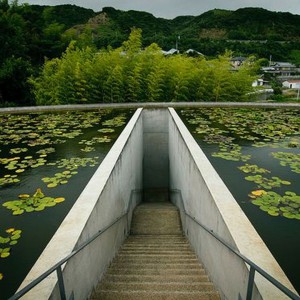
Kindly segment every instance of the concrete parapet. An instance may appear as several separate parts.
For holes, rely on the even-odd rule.
[[[250,108],[254,107],[259,108],[283,108],[300,109],[300,103],[292,103],[260,102],[170,102],[143,102],[141,103],[110,103],[88,104],[53,105],[45,106],[38,106],[16,107],[12,107],[0,108],[0,114],[27,113],[50,112],[60,111],[83,110],[107,109],[120,108],[140,108],[155,109],[172,107],[177,108],[181,107],[185,108],[190,107],[232,107],[230,108],[237,107]]]
[[[116,219],[126,211],[131,197],[135,197],[128,219],[124,218],[71,259],[63,267],[63,275],[66,289],[67,299],[73,294],[75,299],[86,299],[103,275],[107,267],[127,235],[134,206],[140,201],[141,193],[137,193],[133,195],[132,191],[141,190],[142,184],[143,126],[141,115],[142,110],[138,109],[125,128],[85,188],[68,214],[51,240],[23,282],[20,288],[24,287],[65,257],[96,233]],[[60,299],[58,291],[56,274],[54,272],[21,299]]]
[[[294,291],[293,287],[280,267],[262,240],[229,191],[175,111],[170,108],[169,138],[170,190],[180,190],[185,209],[188,213],[215,233],[245,256],[251,260],[284,285]],[[249,270],[245,263],[216,240],[189,218],[185,218],[182,213],[184,230],[192,246],[205,266],[210,277],[221,294],[222,299],[246,299]],[[288,299],[284,294],[256,272],[253,299]],[[178,193],[172,193],[171,200],[179,206]]]
[[[154,195],[156,190],[160,193],[166,191],[171,191],[171,200],[180,207],[179,193],[174,191],[180,191],[185,210],[228,243],[290,289],[294,290],[288,279],[235,200],[194,139],[176,113],[173,108],[152,107],[147,109],[138,109],[82,193],[50,242],[22,284],[21,289],[69,254],[93,235],[116,219],[126,211],[133,191],[145,189],[147,193],[146,200]],[[103,275],[128,233],[133,208],[141,199],[141,193],[136,193],[128,218],[121,220],[63,266],[63,275],[66,286],[67,300],[73,294],[75,299],[86,299]],[[250,270],[246,264],[181,212],[183,229],[199,258],[204,264],[208,274],[223,299],[246,299],[247,285]],[[56,274],[52,274],[40,284],[21,299],[59,299]],[[287,299],[284,295],[256,272],[253,299]]]

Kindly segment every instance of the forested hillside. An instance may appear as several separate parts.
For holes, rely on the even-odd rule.
[[[38,75],[45,60],[60,57],[72,40],[76,40],[76,47],[83,49],[87,46],[97,49],[111,47],[115,49],[128,39],[131,28],[141,28],[143,33],[142,47],[146,47],[153,43],[157,43],[162,49],[167,50],[175,47],[176,42],[181,53],[190,48],[197,50],[209,58],[214,58],[228,50],[232,50],[234,54],[246,56],[255,55],[259,58],[272,56],[274,60],[286,60],[300,64],[300,16],[287,13],[277,13],[257,8],[240,9],[236,11],[214,10],[205,13],[199,16],[181,16],[171,20],[157,18],[146,12],[129,11],[127,12],[108,7],[99,12],[71,5],[50,6],[20,5],[16,2],[9,4],[7,0],[0,0],[0,106],[15,105],[34,105],[35,101],[30,91],[29,77]]]
[[[271,55],[278,60],[282,60],[291,59],[291,52],[294,48],[300,50],[300,16],[287,13],[278,13],[259,8],[245,8],[234,11],[220,10],[217,9],[209,11],[199,16],[181,16],[171,20],[156,18],[152,15],[145,12],[129,11],[125,12],[109,7],[102,10],[97,16],[89,22],[80,26],[76,26],[68,31],[70,35],[74,38],[79,35],[89,31],[93,32],[95,45],[99,48],[108,46],[109,44],[113,46],[120,46],[122,42],[127,38],[130,28],[135,27],[143,29],[143,44],[146,46],[154,42],[164,49],[175,48],[176,39],[179,45],[179,50],[185,51],[190,48],[194,48],[206,55],[211,56],[222,53],[227,49],[235,51],[237,55],[243,55],[256,54],[260,57],[268,57]]]

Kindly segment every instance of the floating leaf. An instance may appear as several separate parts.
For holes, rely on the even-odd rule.
[[[43,193],[40,188],[38,188],[33,196],[35,198],[44,198],[45,197]]]
[[[14,210],[13,213],[13,215],[19,215],[23,214],[24,210],[22,209],[17,209],[19,210]]]
[[[22,198],[28,198],[31,196],[28,194],[21,194],[17,197]]]
[[[264,188],[267,189],[271,189],[274,187],[280,187],[283,183],[283,185],[287,185],[292,184],[288,181],[282,180],[279,178],[278,177],[266,178],[261,175],[256,175],[252,176],[248,176],[244,178],[248,181],[252,181],[259,185],[259,186]]]
[[[10,252],[4,252],[0,253],[0,255],[1,258],[6,258],[6,257],[10,256]]]
[[[260,196],[267,193],[265,190],[255,190],[257,191],[252,191],[251,194],[255,196]]]
[[[292,172],[299,173],[300,175],[300,154],[297,154],[289,152],[273,152],[272,154],[274,158],[279,159],[282,166],[288,166],[290,167]]]
[[[61,197],[57,198],[56,198],[53,200],[57,203],[61,203],[61,202],[65,201],[65,198]]]
[[[98,132],[105,133],[111,133],[115,131],[114,129],[110,128],[101,128],[103,129],[99,129]]]
[[[49,188],[53,188],[57,186],[57,183],[51,183],[46,186]]]
[[[261,168],[256,165],[245,164],[244,166],[238,167],[238,169],[239,169],[245,173],[254,173],[252,174],[261,173],[269,173],[271,172],[263,168]]]
[[[267,213],[272,216],[278,216],[282,215],[284,217],[291,219],[298,219],[300,212],[300,196],[293,192],[288,191],[282,196],[275,192],[270,191],[268,192],[264,191],[263,193],[259,193],[255,194],[251,193],[251,196],[255,196],[254,200],[251,201],[253,204],[259,206],[259,208]]]
[[[60,198],[46,197],[40,188],[38,188],[35,193],[31,196],[27,197],[21,197],[20,200],[15,200],[6,202],[2,204],[5,207],[13,211],[13,215],[19,215],[24,213],[25,212],[29,213],[35,211],[40,211],[45,209],[45,207],[51,207],[62,201],[56,201],[56,199],[60,199]],[[20,230],[12,230],[11,228],[11,235],[12,235],[10,239],[13,240],[18,239],[21,232]],[[28,195],[26,194],[20,194],[23,195]]]

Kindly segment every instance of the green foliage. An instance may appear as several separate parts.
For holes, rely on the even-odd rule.
[[[297,50],[293,49],[290,53],[290,57],[292,62],[295,64],[300,65],[300,50]]]
[[[158,44],[165,50],[175,47],[176,39],[180,35],[179,49],[181,53],[190,48],[196,49],[209,57],[215,57],[229,49],[237,55],[248,56],[254,54],[259,58],[268,58],[271,54],[273,59],[282,61],[287,60],[298,64],[300,41],[299,16],[286,13],[278,13],[256,8],[246,8],[235,11],[213,10],[198,16],[190,16],[178,17],[173,20],[162,19],[145,12],[131,11],[125,12],[109,7],[103,8],[102,12],[97,13],[90,9],[81,8],[74,5],[42,6],[25,4],[19,5],[17,1],[0,0],[0,106],[5,106],[9,102],[16,105],[34,105],[27,81],[28,77],[38,74],[40,66],[48,59],[60,58],[71,41],[76,40],[76,47],[83,50],[87,47],[94,49],[116,48],[121,47],[129,55],[143,48]],[[193,101],[203,100],[216,101],[229,96],[225,85],[232,86],[232,82],[228,83],[215,73],[211,79],[208,75],[201,78],[201,87],[199,83],[199,70],[193,68],[189,74],[185,71],[173,73],[173,68],[164,63],[165,71],[164,79],[171,73],[167,86],[162,87],[163,94],[169,93],[165,98],[169,101],[185,101],[193,91]],[[96,65],[86,62],[84,70],[80,70],[88,84],[80,84],[68,97],[67,103],[77,102],[77,95],[84,104],[87,94],[90,102],[104,101],[104,83],[108,80],[106,76],[98,78],[91,76],[90,69],[95,67],[101,76],[109,70],[105,66],[104,71],[100,71],[100,61]],[[129,63],[122,66],[123,76],[130,76],[129,82],[124,82],[124,93],[120,101],[135,101],[141,97],[147,100],[147,95],[153,94],[147,90],[146,83],[139,79],[135,80],[135,76],[140,76],[144,79],[152,72],[135,69],[135,74],[132,78],[133,71]],[[140,39],[141,32],[137,31],[124,43],[132,27],[142,28],[144,39]],[[238,79],[235,89],[234,97],[239,100],[243,93],[237,94],[241,89],[242,82]],[[217,85],[214,91],[205,89],[206,85],[210,85],[212,81],[217,81]],[[142,59],[135,59],[134,68],[139,62],[142,68],[149,65]],[[58,96],[47,95],[46,99],[38,101],[46,102]],[[202,66],[209,72],[211,68],[203,63]],[[56,93],[63,94],[63,90]],[[137,91],[133,92],[135,86]],[[122,88],[119,93],[123,93]]]
[[[232,72],[230,63],[231,53],[226,53],[213,60],[208,60],[178,55],[170,57],[165,57],[157,45],[153,44],[143,50],[141,49],[142,41],[140,29],[133,29],[129,39],[123,43],[121,48],[114,50],[105,50],[99,51],[89,47],[82,48],[77,46],[75,42],[71,43],[61,58],[46,61],[39,77],[29,79],[38,105],[80,103],[110,102],[165,101],[242,101],[246,99],[245,94],[251,90],[251,84],[254,78],[253,73],[253,64],[250,60],[238,71]]]

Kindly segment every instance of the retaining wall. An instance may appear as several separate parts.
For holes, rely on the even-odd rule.
[[[71,253],[77,246],[82,244],[89,238],[116,219],[126,211],[132,194],[134,198],[128,218],[124,218],[112,227],[69,261],[63,266],[63,275],[66,288],[67,300],[73,293],[74,299],[86,299],[103,275],[110,262],[128,234],[132,211],[137,203],[141,200],[141,192],[135,194],[131,191],[140,191],[142,187],[143,126],[141,115],[142,109],[138,109],[101,164],[87,185],[32,269],[23,282],[20,288],[24,287],[44,272]],[[24,296],[22,299],[59,299],[56,274],[52,273],[49,277]]]
[[[169,163],[168,130],[168,118],[169,114],[167,109],[145,109],[143,112],[143,143],[144,147],[143,162],[143,201],[164,201],[168,200],[169,182]]]
[[[170,108],[169,133],[169,152],[170,178],[171,200],[180,207],[181,195],[186,211],[236,249],[290,289],[294,291],[293,287],[276,261],[227,188],[202,151],[183,123],[174,110]],[[210,234],[205,231],[189,218],[185,218],[182,213],[184,230],[192,246],[203,263],[210,277],[221,294],[222,299],[246,299],[247,287],[249,272],[248,268],[241,260],[213,238]],[[274,286],[256,273],[255,278],[256,285],[252,299],[288,299]]]

